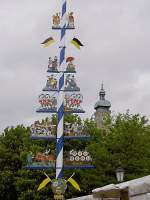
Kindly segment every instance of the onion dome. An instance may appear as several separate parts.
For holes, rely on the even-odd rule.
[[[98,110],[96,109],[100,108],[104,108],[109,109],[111,107],[111,103],[107,100],[105,100],[105,91],[103,87],[103,83],[101,86],[100,94],[99,92],[100,99],[101,100],[97,101],[94,107],[94,109]]]

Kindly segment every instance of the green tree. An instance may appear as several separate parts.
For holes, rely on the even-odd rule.
[[[106,119],[105,126],[101,129],[96,128],[95,122],[91,120],[87,120],[83,121],[77,116],[68,115],[65,117],[65,121],[72,123],[84,124],[85,130],[90,135],[92,140],[86,141],[75,140],[67,142],[66,141],[64,149],[65,153],[69,150],[74,148],[79,149],[87,148],[92,156],[95,169],[91,170],[76,170],[74,178],[81,186],[81,192],[77,192],[68,182],[68,186],[66,193],[66,198],[75,197],[90,194],[93,189],[116,181],[115,174],[115,170],[121,163],[125,170],[125,180],[128,180],[144,176],[150,173],[150,159],[149,161],[150,153],[150,127],[145,117],[138,115],[132,115],[128,112],[124,114],[119,114],[115,117]],[[0,170],[1,174],[0,181],[0,189],[1,187],[0,199],[13,200],[49,200],[54,198],[51,190],[50,185],[39,192],[37,192],[37,188],[40,183],[45,177],[42,171],[35,171],[25,170],[24,167],[26,164],[26,156],[29,151],[36,152],[40,151],[50,143],[51,149],[55,149],[55,144],[48,141],[31,141],[29,135],[29,129],[22,126],[19,126],[5,129],[0,138]],[[55,171],[48,171],[46,172],[51,178],[55,178]],[[65,179],[69,178],[73,172],[72,170],[70,171],[65,171]],[[57,122],[56,116],[53,116],[53,123]]]
[[[120,164],[124,167],[125,171],[125,180],[129,180],[150,174],[150,161],[149,159],[150,155],[150,151],[149,147],[150,143],[150,132],[148,127],[146,118],[139,115],[130,115],[128,111],[127,113],[123,114],[119,114],[114,118],[108,120],[109,123],[107,127],[109,127],[108,133],[107,135],[105,130],[101,130],[101,133],[97,135],[97,137],[94,143],[90,144],[89,148],[93,156],[93,161],[96,167],[96,171],[95,174],[97,175],[96,179],[99,179],[99,186],[102,185],[111,183],[116,181],[115,174],[115,170]],[[98,181],[93,181],[96,182]]]

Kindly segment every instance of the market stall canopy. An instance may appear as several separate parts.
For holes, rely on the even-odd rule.
[[[93,195],[96,199],[96,197],[107,198],[116,198],[120,197],[120,191],[119,187],[114,184],[109,184],[111,185],[107,185],[103,187],[95,189],[91,192],[93,192]]]
[[[93,197],[98,198],[118,198],[123,196],[124,198],[122,199],[130,199],[134,200],[134,198],[137,200],[137,199],[142,200],[150,200],[150,175],[148,176],[147,176],[129,181],[118,184],[112,184],[99,188],[93,190]]]

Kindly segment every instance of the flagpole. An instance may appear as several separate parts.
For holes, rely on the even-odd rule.
[[[65,44],[66,26],[66,11],[67,1],[65,0],[60,0],[62,1],[62,5],[61,22],[61,31],[60,44],[59,49],[60,47],[60,53],[59,74],[59,79],[58,98],[58,109],[57,107],[58,116],[57,135],[56,154],[56,179],[60,179],[63,178],[63,155],[64,137],[64,130],[63,132],[64,126],[64,87],[64,74],[65,56]]]

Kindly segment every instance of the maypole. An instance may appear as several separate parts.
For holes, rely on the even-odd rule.
[[[66,0],[62,0],[62,6],[61,25],[61,30],[60,47],[59,45],[60,51],[60,57],[59,70],[60,70],[59,75],[59,79],[58,102],[58,118],[57,133],[57,137],[56,154],[56,179],[64,177],[63,176],[63,154],[64,136],[64,127],[63,129],[64,121],[64,82],[64,75],[65,59],[65,44],[66,26],[66,7],[67,3]]]
[[[93,167],[91,164],[92,160],[90,155],[86,148],[81,150],[77,150],[75,146],[72,146],[69,152],[66,151],[64,147],[65,140],[86,140],[91,138],[88,132],[88,130],[85,124],[79,120],[73,123],[68,121],[66,123],[64,120],[64,114],[74,114],[85,113],[81,106],[83,99],[80,89],[77,85],[75,77],[76,71],[76,67],[73,62],[74,62],[75,58],[71,56],[66,57],[65,53],[66,49],[65,39],[67,30],[71,30],[75,29],[73,12],[66,14],[67,8],[67,0],[61,0],[62,6],[60,14],[56,13],[53,17],[53,24],[52,29],[60,31],[59,51],[59,60],[56,55],[53,60],[50,56],[49,58],[48,67],[47,73],[48,73],[46,85],[43,90],[43,93],[39,95],[39,102],[40,106],[35,112],[41,113],[56,114],[57,120],[57,124],[54,123],[51,117],[50,118],[48,114],[48,118],[36,121],[32,124],[30,129],[31,133],[30,138],[33,140],[43,140],[52,141],[56,140],[56,148],[51,150],[50,145],[46,146],[43,151],[37,152],[30,152],[27,156],[27,164],[26,168],[32,170],[56,170],[56,179],[51,180],[49,176],[44,172],[46,179],[39,185],[38,190],[40,190],[46,186],[50,182],[51,182],[54,195],[54,199],[60,200],[64,199],[64,195],[67,187],[68,182],[76,189],[80,191],[80,188],[78,184],[73,178],[74,174],[67,180],[65,179],[63,174],[64,170],[73,169],[73,170],[80,169],[92,169]],[[83,45],[77,38],[73,38],[70,43],[78,49],[80,49]],[[43,43],[42,41],[43,46],[47,47],[55,41],[52,37],[48,37]]]

